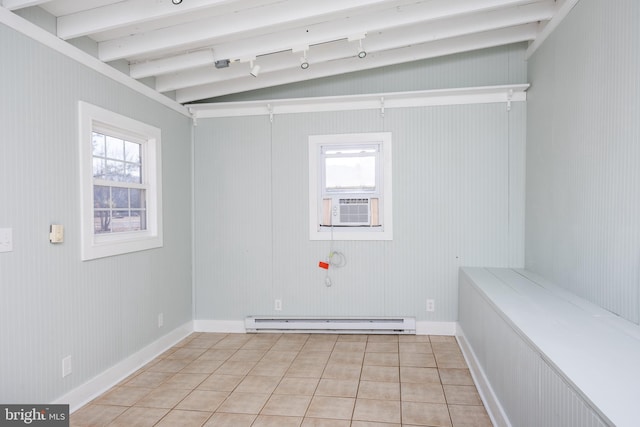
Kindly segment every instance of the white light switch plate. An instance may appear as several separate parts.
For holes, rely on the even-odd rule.
[[[13,251],[12,228],[0,228],[0,252],[9,252]]]

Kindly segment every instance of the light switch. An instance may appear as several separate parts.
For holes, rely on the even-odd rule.
[[[13,251],[12,236],[12,228],[0,228],[0,252],[9,252]]]
[[[64,240],[64,229],[63,225],[56,224],[52,224],[50,227],[50,242],[53,243],[62,243]]]

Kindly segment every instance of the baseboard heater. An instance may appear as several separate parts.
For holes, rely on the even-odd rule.
[[[247,332],[291,332],[318,333],[385,334],[416,334],[415,318],[409,317],[281,317],[259,316],[250,316],[245,319],[245,327]]]

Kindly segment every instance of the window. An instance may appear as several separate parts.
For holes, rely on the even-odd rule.
[[[82,259],[87,260],[153,248],[162,247],[160,144],[160,129],[80,101],[80,151],[81,171]]]
[[[340,240],[392,240],[391,149],[391,133],[365,133],[363,134],[320,135],[309,137],[309,167],[310,239],[315,240],[333,239]]]

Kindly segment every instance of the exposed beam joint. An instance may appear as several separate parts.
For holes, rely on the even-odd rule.
[[[2,0],[1,3],[4,8],[11,10],[16,10],[28,7],[35,6],[49,2],[50,0]]]

